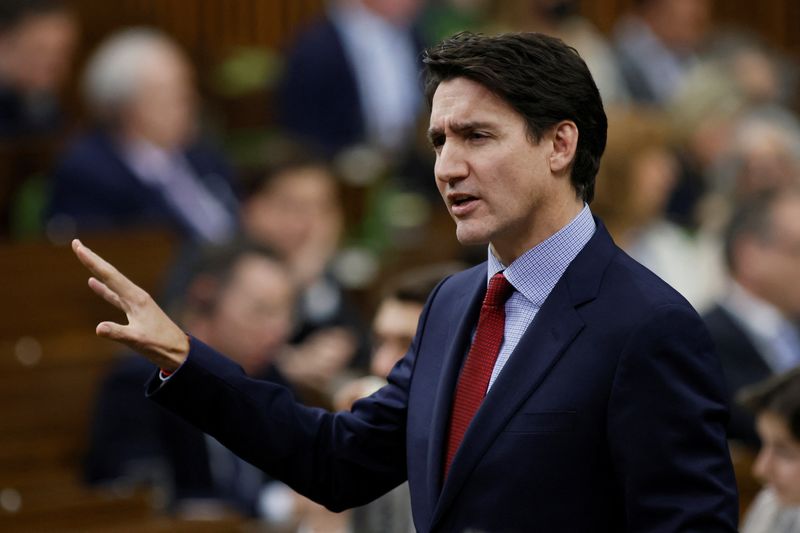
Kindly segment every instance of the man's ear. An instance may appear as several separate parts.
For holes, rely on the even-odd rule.
[[[577,127],[573,121],[565,120],[553,126],[552,135],[553,150],[550,155],[549,162],[551,172],[556,175],[567,173],[571,168],[576,152],[579,134]]]

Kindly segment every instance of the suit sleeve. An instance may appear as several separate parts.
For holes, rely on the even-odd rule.
[[[415,362],[418,343],[422,335],[430,304],[422,312],[416,336],[407,354],[395,367],[389,376],[387,385],[371,396],[356,402],[350,412],[333,413],[297,404],[289,390],[278,385],[248,378],[240,367],[197,340],[192,338],[189,358],[163,385],[157,375],[151,378],[147,388],[149,397],[215,438],[238,455],[299,492],[335,511],[368,503],[406,480],[406,419],[408,392]]]
[[[720,367],[705,327],[692,308],[681,305],[668,305],[659,308],[642,321],[632,334],[622,355],[615,376],[608,408],[608,439],[625,504],[627,531],[655,533],[679,532],[735,532],[738,512],[736,487],[725,436],[727,409]]]

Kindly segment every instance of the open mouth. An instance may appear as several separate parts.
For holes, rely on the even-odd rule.
[[[450,209],[453,216],[459,217],[466,216],[473,211],[473,209],[477,204],[479,199],[477,197],[469,195],[459,195],[451,198],[451,205]]]
[[[462,196],[453,200],[452,205],[456,207],[462,206],[467,204],[472,201],[476,200],[476,198],[472,196]]]

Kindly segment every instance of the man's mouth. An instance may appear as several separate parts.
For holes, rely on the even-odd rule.
[[[453,215],[460,216],[467,214],[477,202],[478,198],[474,196],[465,194],[463,195],[452,196],[450,199],[451,209]]]

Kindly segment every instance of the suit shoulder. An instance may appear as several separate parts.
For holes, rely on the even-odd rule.
[[[688,301],[675,289],[651,271],[620,250],[613,258],[606,273],[604,283],[620,298],[639,313],[664,307],[684,307],[698,317],[697,313]]]
[[[111,140],[101,133],[90,133],[82,136],[73,141],[65,150],[57,166],[60,174],[77,173],[75,177],[98,174],[106,174],[109,167],[119,166],[120,162],[111,145]]]

